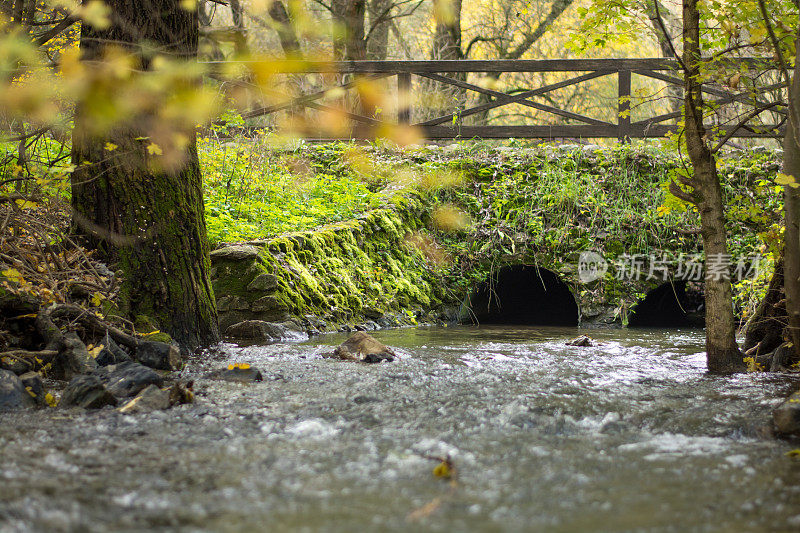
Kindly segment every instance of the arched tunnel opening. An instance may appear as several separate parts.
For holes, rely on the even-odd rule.
[[[697,283],[689,284],[685,281],[671,281],[663,284],[648,292],[644,299],[637,304],[628,319],[628,327],[637,327],[668,328],[685,327],[702,327],[704,323],[704,303],[702,285]]]
[[[568,286],[554,273],[546,269],[525,265],[513,265],[501,268],[488,280],[480,284],[470,295],[465,303],[470,316],[464,316],[462,322],[475,322],[481,324],[527,325],[552,326],[578,326],[579,312],[575,299]]]

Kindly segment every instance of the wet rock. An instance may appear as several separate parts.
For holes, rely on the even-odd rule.
[[[241,261],[249,259],[255,259],[258,255],[258,248],[250,245],[233,245],[217,249],[210,253],[210,257],[212,261],[218,260]]]
[[[247,364],[235,364],[223,369],[218,369],[203,376],[208,379],[246,383],[259,382],[264,380],[262,374],[258,369]]]
[[[12,372],[7,370],[0,370],[0,411],[30,407],[36,406],[36,402],[33,397],[29,394],[20,378]]]
[[[288,330],[283,325],[260,320],[246,320],[229,326],[225,331],[225,335],[239,339],[258,340],[275,341],[280,340],[288,334]]]
[[[263,273],[258,275],[247,285],[246,289],[251,292],[260,291],[266,291],[274,289],[278,287],[278,281],[275,275]]]
[[[94,358],[90,355],[85,345],[74,331],[63,335],[63,347],[54,359],[53,363],[52,376],[57,379],[69,380],[78,375],[87,374],[97,369],[98,365]]]
[[[125,350],[120,347],[107,333],[100,343],[103,347],[96,358],[97,365],[105,366],[127,362],[131,362],[132,359]]]
[[[37,405],[42,406],[46,405],[45,398],[46,391],[45,391],[41,375],[37,372],[27,372],[19,377],[20,381],[27,392],[33,398]]]
[[[385,361],[390,362],[394,361],[396,355],[393,350],[378,341],[370,335],[362,331],[358,331],[349,337],[347,340],[334,350],[332,356],[340,359],[357,361],[369,363],[379,363]]]
[[[295,329],[300,326],[293,323],[288,323],[284,324],[264,321],[260,320],[246,320],[229,326],[225,331],[225,335],[233,338],[271,342],[294,340],[306,340],[309,336],[305,333]]]
[[[566,343],[567,346],[590,347],[595,345],[594,341],[589,337],[585,335],[582,335]]]
[[[70,407],[80,407],[86,409],[96,409],[108,406],[117,406],[117,399],[106,388],[100,378],[94,375],[81,375],[72,379],[65,389],[63,394],[59,403],[59,407],[63,408]]]
[[[373,319],[379,319],[384,315],[384,311],[381,309],[373,307],[364,307],[363,313],[366,318]]]
[[[143,390],[134,398],[121,407],[119,411],[126,414],[141,413],[145,413],[157,410],[164,410],[171,407],[170,400],[170,394],[168,390],[163,390],[155,385],[150,385]]]
[[[217,307],[219,312],[236,311],[250,310],[250,303],[244,297],[238,296],[223,296],[217,300]]]
[[[270,318],[275,317],[282,317],[275,320],[286,319],[283,317],[288,317],[288,311],[284,303],[274,296],[265,296],[254,301],[251,308],[253,312],[269,314]]]
[[[133,362],[125,362],[119,364],[102,367],[93,373],[104,385],[112,394],[118,397],[129,397],[134,396],[150,385],[162,386],[163,381],[162,377],[155,371],[141,364]]]
[[[775,427],[777,433],[783,436],[793,436],[800,437],[800,390],[793,394],[773,411],[773,420]]]
[[[177,346],[161,342],[151,341],[143,341],[138,344],[136,352],[136,360],[143,365],[156,369],[165,370],[174,370],[180,368],[182,363],[180,352]]]
[[[175,383],[169,390],[169,401],[171,406],[193,403],[194,401],[194,394],[192,389],[193,383],[191,381],[184,385],[180,383]]]

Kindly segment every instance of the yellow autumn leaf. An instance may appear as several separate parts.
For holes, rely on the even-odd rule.
[[[36,398],[37,396],[36,394],[30,386],[26,386],[25,389],[31,397]]]
[[[450,478],[452,474],[451,469],[449,465],[446,461],[442,461],[441,463],[436,466],[433,470],[433,476],[440,478]]]
[[[97,358],[104,347],[104,345],[100,344],[96,346],[91,345],[87,347],[88,353],[89,351],[90,356],[96,359]]]
[[[147,333],[144,333],[140,334],[144,337],[147,336],[151,336],[162,332],[159,330],[155,330]]]
[[[197,6],[197,0],[181,0],[180,5],[181,9],[185,10],[190,12],[195,10]]]
[[[672,209],[668,206],[663,204],[657,208],[656,212],[658,216],[664,216],[670,213]]]
[[[251,366],[250,364],[246,363],[234,363],[228,365],[228,370],[239,369],[245,370],[250,368]]]
[[[147,150],[150,155],[157,155],[159,156],[163,154],[163,151],[159,145],[155,143],[151,143],[147,146]]]
[[[101,293],[97,292],[95,292],[92,296],[90,300],[91,304],[95,307],[100,307],[105,298]]]
[[[52,394],[48,392],[45,396],[45,401],[49,407],[56,407],[58,403],[56,399]]]
[[[25,281],[23,276],[18,270],[14,268],[10,268],[2,271],[2,275],[11,281],[19,284]]]
[[[798,184],[796,179],[794,176],[788,175],[782,173],[778,173],[774,181],[778,185],[785,186],[789,186],[793,188],[800,187],[800,184]]]
[[[105,145],[105,150],[108,151],[113,151],[117,149],[119,147],[115,144],[110,142],[107,142]]]
[[[21,199],[17,199],[15,202],[18,207],[22,209],[30,209],[35,208],[39,205],[37,203],[30,201]]]

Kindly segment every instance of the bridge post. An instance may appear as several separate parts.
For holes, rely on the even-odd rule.
[[[411,73],[405,72],[401,72],[397,74],[397,82],[398,92],[397,97],[398,113],[398,123],[403,124],[409,124],[411,121]]]
[[[631,108],[631,70],[618,70],[618,138],[620,142],[630,142]]]

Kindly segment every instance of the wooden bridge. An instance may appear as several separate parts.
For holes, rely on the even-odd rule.
[[[243,113],[246,120],[285,112],[294,115],[337,113],[349,124],[345,131],[334,132],[313,126],[313,120],[306,119],[300,135],[315,139],[371,139],[396,126],[413,126],[427,139],[568,138],[657,138],[678,130],[683,84],[679,63],[669,59],[573,59],[569,60],[465,60],[325,62],[279,61],[269,66],[273,72],[299,78],[318,75],[308,94],[268,94],[263,105]],[[706,100],[717,110],[736,108],[710,124],[718,137],[781,137],[787,111],[785,91],[774,66],[768,59],[746,58],[726,63],[726,68],[735,67],[741,73],[735,83],[705,83]],[[595,115],[547,102],[546,97],[555,91],[607,77],[616,77],[616,94],[593,102]],[[336,106],[329,103],[333,94],[342,99],[346,93],[357,93],[360,83],[374,83],[381,80],[383,90],[396,92],[396,106],[389,113],[364,110],[364,105]],[[514,91],[502,92],[473,78],[496,79],[501,73],[545,73],[539,77],[564,78],[534,87],[515,87]],[[436,105],[434,116],[430,116],[431,108],[416,109],[412,93],[425,86],[434,86],[462,95],[459,105]],[[646,99],[632,90],[632,81],[640,77],[646,82],[660,84],[660,105],[645,107],[631,104]],[[493,120],[488,112],[514,104],[536,111],[534,120],[517,115],[517,120]],[[480,95],[474,104],[465,95],[471,93]],[[329,86],[320,87],[321,81],[332,82]],[[397,84],[386,84],[393,77]]]

